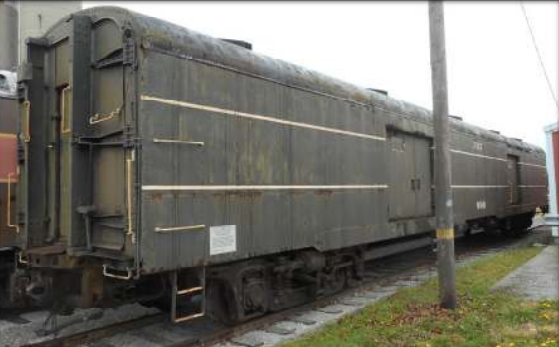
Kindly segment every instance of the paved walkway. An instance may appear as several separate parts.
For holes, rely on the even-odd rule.
[[[552,245],[546,247],[540,254],[533,258],[525,264],[512,272],[496,284],[493,289],[505,289],[531,300],[559,300],[559,262],[558,245]]]

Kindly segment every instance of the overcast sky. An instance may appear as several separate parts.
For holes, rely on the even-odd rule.
[[[427,2],[354,2],[311,2],[305,3],[283,2],[129,2],[120,2],[84,2],[84,8],[112,4],[169,21],[215,37],[240,39],[251,42],[255,51],[300,65],[364,87],[384,89],[392,96],[432,109]],[[451,2],[445,4],[445,16],[450,113],[463,117],[465,121],[542,146],[546,143],[542,127],[558,120],[558,112],[545,81],[519,2]],[[559,10],[557,2],[524,2],[526,9],[555,94],[558,90]]]

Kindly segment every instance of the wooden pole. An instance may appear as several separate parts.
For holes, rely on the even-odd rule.
[[[443,3],[439,1],[429,1],[430,53],[432,78],[434,132],[434,143],[435,149],[434,158],[435,200],[437,255],[440,301],[441,307],[453,309],[457,307],[457,302],[455,286],[454,228],[453,213],[453,200],[451,184],[451,167],[449,147],[450,143],[449,131],[447,83]]]

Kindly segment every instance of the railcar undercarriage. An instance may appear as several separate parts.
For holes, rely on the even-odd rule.
[[[326,253],[311,250],[306,250],[201,268],[188,268],[173,272],[142,276],[138,279],[120,279],[103,276],[103,266],[81,262],[81,266],[54,269],[37,267],[29,268],[27,274],[31,280],[26,282],[25,297],[32,299],[35,304],[49,308],[58,314],[65,315],[71,314],[75,308],[88,308],[93,307],[108,308],[130,303],[139,302],[147,306],[155,306],[163,310],[170,310],[174,321],[179,322],[194,316],[207,315],[223,323],[233,324],[272,312],[306,303],[318,297],[333,294],[361,279],[365,258],[361,246],[345,250]],[[48,260],[42,259],[46,263],[53,263]]]
[[[26,285],[29,279],[25,273],[24,269],[17,267],[17,249],[13,247],[0,247],[0,308],[16,308],[28,306],[30,305],[30,301],[24,294]]]
[[[101,260],[87,258],[69,261],[70,257],[58,253],[57,260],[44,256],[39,261],[36,255],[29,257],[30,263],[59,264],[59,268],[32,267],[10,283],[20,289],[11,291],[19,294],[10,299],[20,302],[32,300],[34,304],[50,308],[57,314],[65,315],[73,313],[74,308],[105,308],[138,302],[146,306],[153,306],[170,312],[172,321],[180,322],[204,315],[227,325],[232,325],[274,312],[307,303],[321,297],[330,295],[357,284],[363,278],[365,262],[433,244],[432,234],[424,234],[418,237],[399,239],[388,242],[369,245],[362,245],[329,252],[321,252],[311,249],[283,253],[212,266],[182,269],[175,272],[167,272],[134,278],[112,271],[108,277]],[[455,228],[466,235],[469,229],[483,227],[487,231],[499,229],[506,236],[521,235],[530,226],[532,214],[524,214],[501,220],[491,219],[471,221],[466,228]]]
[[[8,281],[13,293],[65,315],[77,308],[102,308],[137,302],[170,310],[172,320],[179,323],[205,314],[231,325],[340,291],[362,279],[365,262],[433,244],[434,210],[432,191],[433,136],[432,115],[426,109],[332,78],[160,20],[112,7],[100,7],[71,14],[52,27],[43,37],[27,40],[26,62],[20,68],[19,96],[21,111],[17,158],[18,190],[13,212],[18,244],[24,248],[18,261],[27,264],[23,274]],[[527,227],[524,215],[501,220],[491,216],[515,216],[546,203],[545,160],[541,149],[458,120],[452,120],[453,195],[457,237],[471,228],[511,231]]]

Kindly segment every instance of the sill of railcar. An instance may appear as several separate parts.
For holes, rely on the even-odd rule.
[[[73,249],[71,254],[77,257],[92,257],[105,259],[113,261],[126,262],[133,261],[133,258],[119,253],[108,250],[103,250],[94,248],[94,250],[90,251],[83,249]]]

